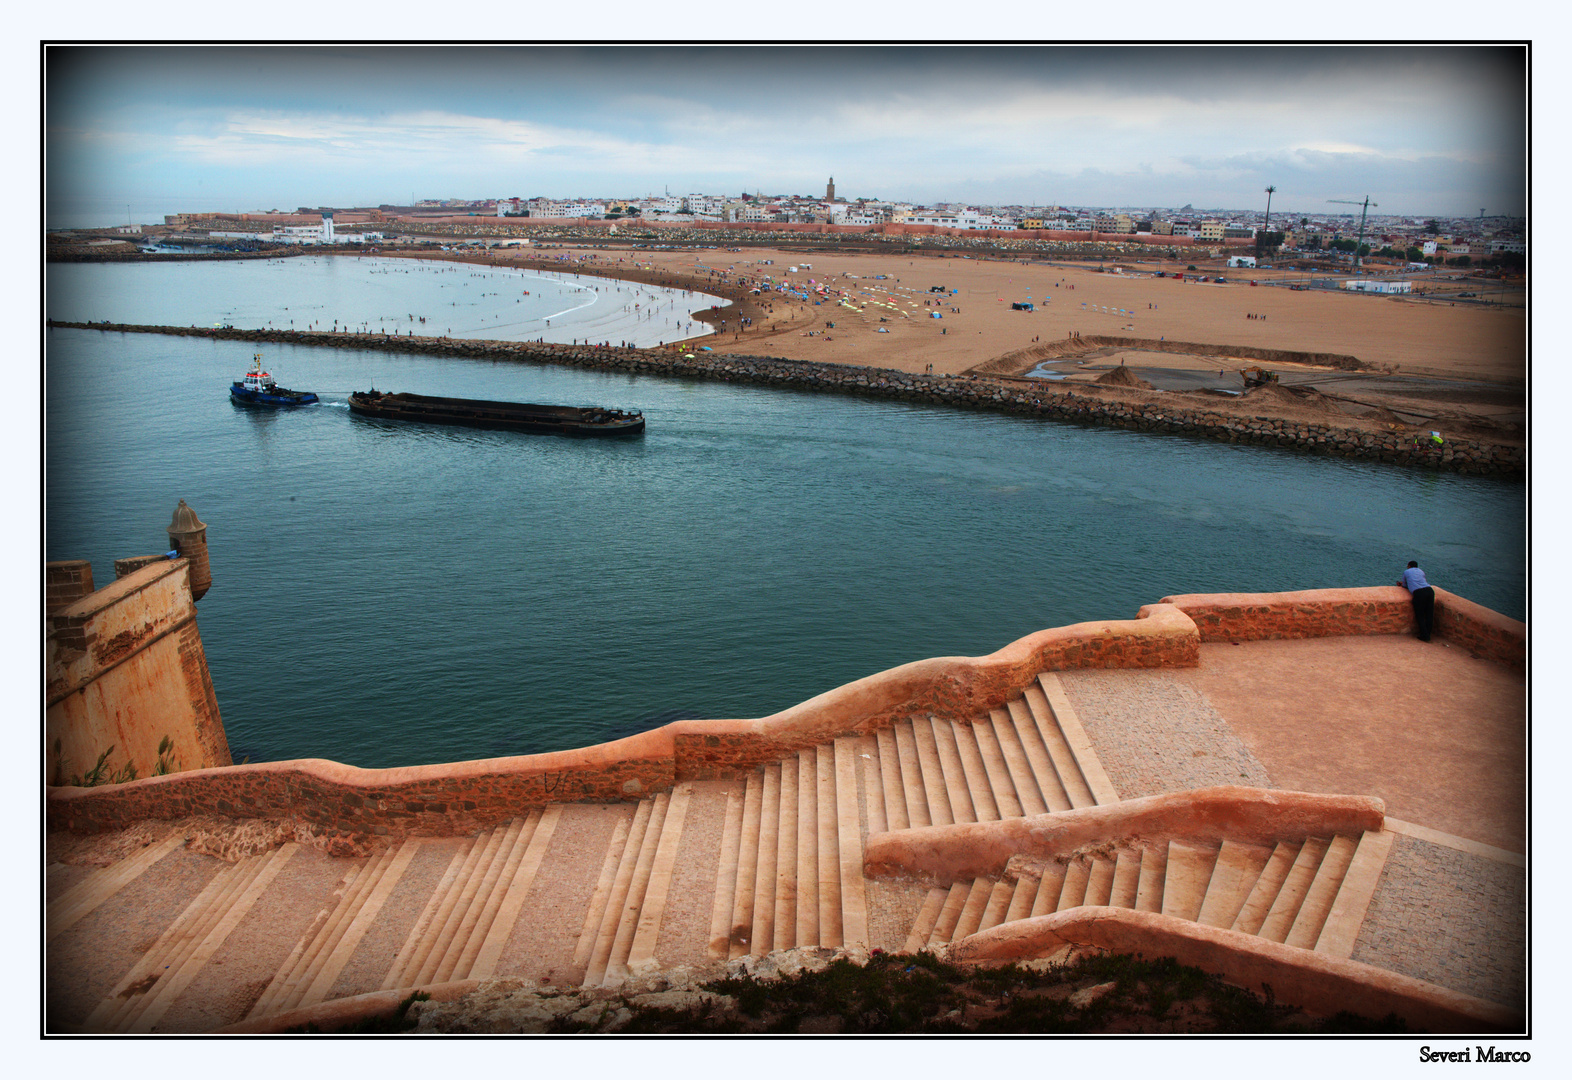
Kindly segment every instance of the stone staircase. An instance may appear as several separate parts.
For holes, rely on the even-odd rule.
[[[54,1026],[93,1033],[206,1030],[376,989],[395,990],[524,971],[605,988],[678,962],[716,961],[806,946],[867,946],[871,941],[863,840],[874,833],[1071,811],[1119,801],[1055,675],[1043,673],[1020,697],[967,723],[926,715],[798,751],[734,781],[685,782],[635,805],[551,804],[469,838],[407,839],[368,859],[339,860],[289,844],[230,865],[185,851],[178,835],[53,892],[46,917],[51,958],[51,1000],[76,993]],[[1014,860],[1000,880],[981,878],[930,891],[905,943],[908,950],[932,949],[1002,923],[1080,906],[1109,905],[1162,913],[1347,957],[1379,875],[1391,834],[1287,840],[1271,848],[1231,842],[1110,846],[1045,866]],[[549,932],[552,961],[542,961],[532,931]],[[688,867],[685,896],[676,896],[680,854]],[[157,903],[162,881],[186,884]],[[676,931],[667,915],[673,904],[685,905]],[[108,944],[121,951],[94,976]]]
[[[1148,846],[1122,846],[1005,874],[999,881],[981,878],[930,891],[904,946],[909,951],[929,950],[1005,923],[1086,906],[1109,906],[1162,914],[1348,959],[1394,838],[1391,832],[1366,832],[1359,837],[1335,836],[1265,846],[1226,840],[1218,845],[1176,841]]]

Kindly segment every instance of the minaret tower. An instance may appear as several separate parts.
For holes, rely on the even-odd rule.
[[[826,197],[826,202],[834,202],[835,198],[835,189],[832,175],[827,182]]]

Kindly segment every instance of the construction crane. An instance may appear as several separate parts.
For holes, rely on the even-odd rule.
[[[1360,249],[1363,240],[1366,218],[1369,207],[1379,205],[1370,201],[1368,196],[1361,202],[1347,200],[1326,200],[1330,203],[1342,203],[1350,205],[1363,205],[1361,216],[1358,239],[1354,253],[1353,271],[1356,275],[1359,271]]]

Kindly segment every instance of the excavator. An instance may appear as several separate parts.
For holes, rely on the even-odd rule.
[[[1246,390],[1265,385],[1277,383],[1279,379],[1278,375],[1259,366],[1254,366],[1242,369],[1240,373]]]

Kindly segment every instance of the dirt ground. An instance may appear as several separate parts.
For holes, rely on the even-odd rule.
[[[1205,395],[1207,406],[1238,412],[1242,369],[1259,361],[1230,355],[1237,347],[1353,356],[1363,370],[1272,362],[1283,384],[1311,392],[1256,396],[1245,412],[1291,419],[1354,419],[1353,427],[1441,428],[1446,434],[1521,444],[1526,423],[1526,321],[1521,292],[1454,271],[1415,281],[1419,296],[1396,298],[1267,284],[1307,282],[1306,272],[1229,270],[1214,263],[1197,263],[1197,273],[1229,276],[1227,285],[1154,276],[1157,269],[1186,271],[1186,259],[1061,265],[1041,260],[926,255],[796,252],[765,248],[723,249],[546,246],[492,252],[484,261],[625,278],[727,296],[731,305],[696,316],[719,330],[705,342],[718,351],[956,375],[1015,353],[1023,359],[1012,374],[1088,383],[1123,363],[1155,390],[1118,389],[1118,395]],[[1073,335],[1195,343],[1208,346],[1207,355],[1188,355],[1136,348],[1067,349]],[[807,303],[773,291],[751,292],[765,275],[809,289],[824,284],[832,295]],[[1456,298],[1462,292],[1477,293],[1506,304]],[[1032,302],[1034,311],[1013,310],[1015,302]]]

